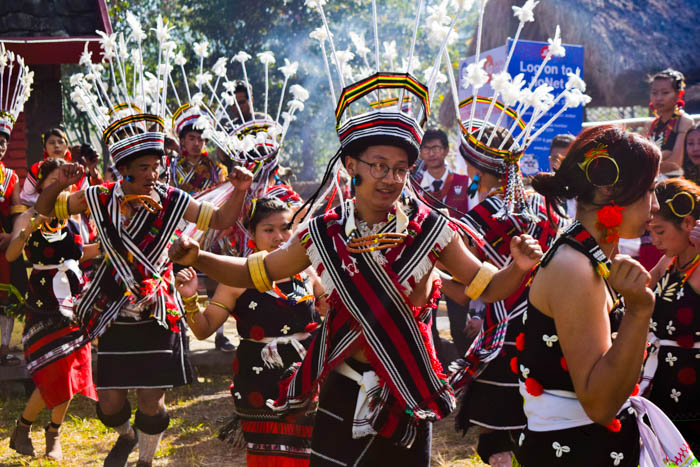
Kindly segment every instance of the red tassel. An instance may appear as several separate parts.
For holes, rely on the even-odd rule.
[[[249,241],[248,239],[247,246],[252,250],[257,251],[257,247],[255,242],[251,239]]]

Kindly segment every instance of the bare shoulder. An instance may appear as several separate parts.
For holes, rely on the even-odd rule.
[[[567,302],[571,303],[590,295],[590,291],[600,284],[601,279],[592,266],[588,258],[580,252],[567,245],[562,245],[557,251],[553,258],[544,266],[540,267],[533,281],[530,291],[530,301],[534,306],[547,315],[551,315],[551,304],[561,304]]]

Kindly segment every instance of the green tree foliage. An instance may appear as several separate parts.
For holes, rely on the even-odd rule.
[[[242,50],[255,57],[247,63],[256,110],[260,110],[264,97],[264,68],[257,60],[256,54],[268,50],[274,52],[276,63],[271,69],[270,103],[277,105],[282,86],[282,74],[275,69],[283,64],[284,58],[299,62],[299,71],[289,82],[301,84],[312,94],[303,111],[296,114],[297,120],[291,126],[283,148],[283,164],[292,166],[298,180],[315,180],[326,162],[338,149],[334,113],[336,103],[332,101],[319,43],[309,37],[310,32],[323,24],[319,14],[306,7],[303,0],[111,0],[109,4],[111,22],[115,32],[129,34],[125,19],[127,10],[141,18],[145,29],[150,29],[159,13],[176,27],[172,34],[190,63],[193,59],[192,43],[207,38],[211,52],[204,65],[211,66],[220,56],[231,57]],[[349,38],[349,31],[363,32],[368,47],[372,50],[368,64],[374,69],[374,40],[370,0],[330,1],[324,6],[338,50],[355,50]],[[418,0],[377,0],[381,62],[383,70],[389,65],[383,54],[383,42],[396,40],[398,53],[397,66],[408,54]],[[455,41],[449,46],[453,66],[459,58],[465,56],[468,44],[466,38],[471,36],[475,10],[463,15],[457,23]],[[423,70],[432,64],[438,49],[425,30],[420,28],[416,45],[416,54],[421,64],[416,77],[426,82]],[[435,127],[437,110],[447,89],[447,84],[439,86],[432,100],[433,113],[429,124]],[[228,78],[243,78],[239,63],[228,63]],[[147,41],[152,48],[144,51],[145,60],[157,60],[155,41]],[[358,55],[351,63],[357,68],[363,65],[362,59]],[[428,0],[428,7],[444,2]],[[426,17],[425,8],[421,16]]]

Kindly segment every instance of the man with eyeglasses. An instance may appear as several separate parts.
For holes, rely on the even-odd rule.
[[[299,224],[291,238],[274,253],[258,252],[244,258],[219,256],[200,250],[197,242],[184,236],[175,241],[169,253],[173,261],[196,267],[226,285],[268,291],[277,282],[312,267],[317,271],[333,306],[310,343],[302,363],[292,369],[281,383],[280,398],[267,404],[277,412],[306,409],[317,400],[318,406],[310,451],[312,465],[379,465],[385,461],[408,466],[429,466],[432,423],[454,410],[454,397],[440,363],[436,360],[430,332],[431,310],[435,308],[441,284],[434,269],[438,259],[456,279],[448,282],[459,292],[491,301],[510,296],[541,257],[540,249],[527,234],[510,243],[515,261],[501,270],[477,260],[466,248],[453,223],[415,198],[403,195],[410,168],[418,157],[423,124],[401,108],[344,113],[376,87],[417,94],[426,115],[427,88],[409,76],[377,73],[344,88],[337,114],[340,149],[330,161],[323,181],[335,180],[344,165],[354,188],[353,198]],[[313,212],[327,202],[320,188],[298,212]]]
[[[455,173],[448,166],[445,161],[449,151],[449,145],[446,133],[438,129],[429,129],[425,133],[420,149],[420,157],[422,165],[415,175],[422,188],[439,201],[446,205],[452,217],[460,217],[478,203],[478,199],[471,199],[468,194],[470,180],[468,176]]]

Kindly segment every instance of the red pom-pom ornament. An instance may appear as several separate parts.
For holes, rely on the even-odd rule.
[[[525,381],[525,387],[527,392],[531,395],[536,397],[541,395],[543,392],[543,387],[538,381],[531,377],[528,377]]]

